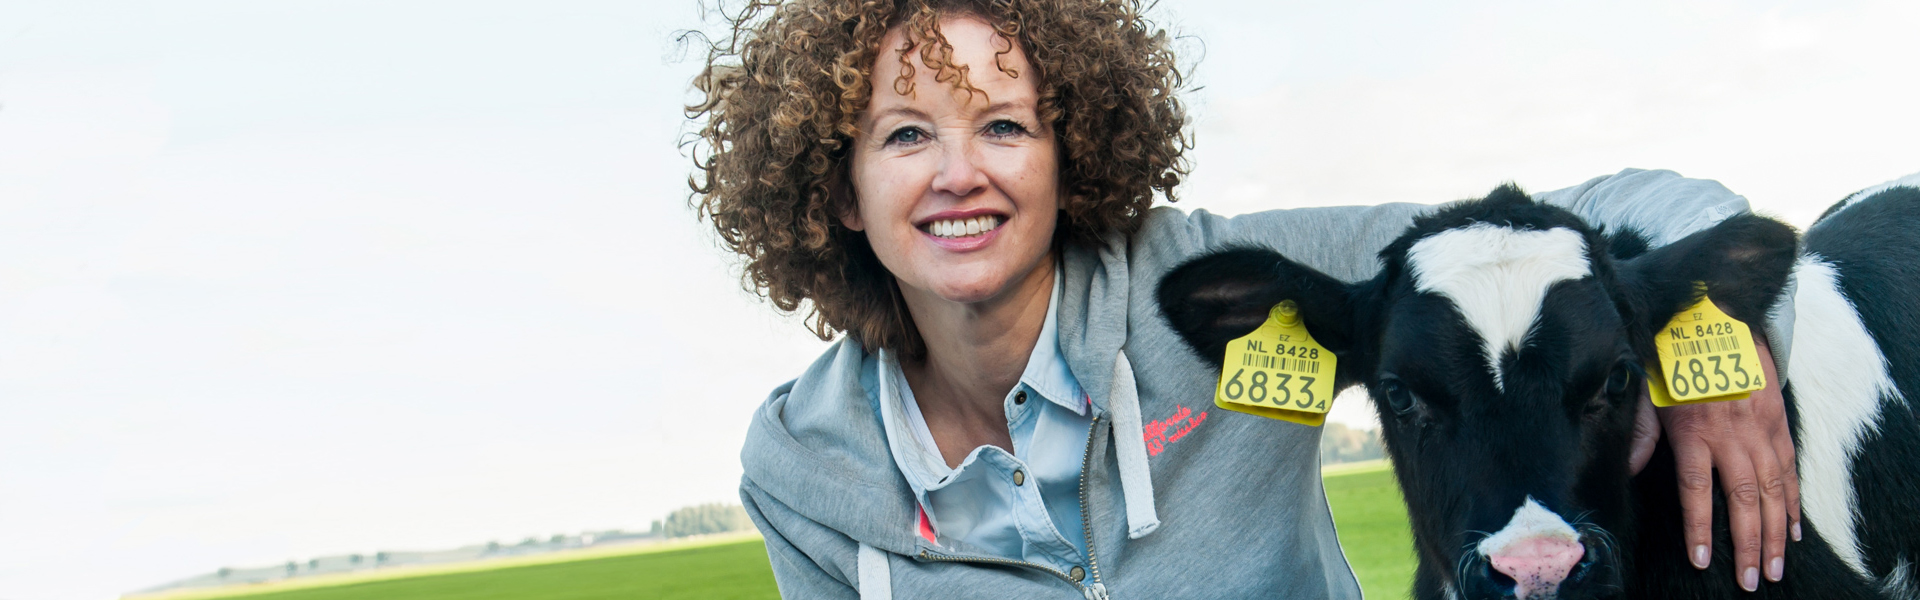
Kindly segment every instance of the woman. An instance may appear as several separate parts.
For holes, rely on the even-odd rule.
[[[797,0],[751,5],[733,20],[733,38],[715,45],[699,83],[706,100],[688,111],[705,122],[696,189],[702,214],[746,261],[746,279],[784,311],[807,309],[816,334],[846,336],[796,380],[777,389],[755,418],[743,456],[742,499],[763,533],[785,598],[1017,598],[1359,597],[1326,508],[1315,459],[1319,430],[1211,408],[1214,375],[1173,336],[1149,300],[1159,276],[1185,259],[1221,245],[1264,244],[1330,274],[1356,280],[1373,274],[1373,254],[1427,207],[1408,205],[1277,211],[1230,218],[1149,208],[1155,192],[1171,196],[1184,171],[1180,79],[1165,34],[1141,18],[1135,0]],[[1630,171],[1540,196],[1601,222],[1632,226],[1668,241],[1745,209],[1744,201],[1718,185],[1661,172]],[[1663,413],[1673,436],[1689,477],[1719,465],[1728,481],[1793,481],[1778,394],[1766,399]],[[1783,554],[1786,515],[1798,514],[1778,493],[1731,511],[1753,547],[1740,549],[1743,567]],[[1711,516],[1705,490],[1688,507]]]

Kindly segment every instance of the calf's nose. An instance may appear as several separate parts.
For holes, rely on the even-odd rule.
[[[1515,540],[1496,552],[1487,555],[1488,562],[1494,570],[1512,579],[1515,583],[1514,596],[1521,599],[1550,597],[1584,556],[1586,550],[1578,541],[1562,536],[1541,536]]]

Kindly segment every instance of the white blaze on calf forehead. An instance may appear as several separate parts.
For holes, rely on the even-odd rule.
[[[1408,262],[1416,290],[1438,294],[1451,300],[1472,329],[1481,337],[1486,358],[1497,388],[1504,389],[1500,358],[1505,349],[1519,350],[1538,315],[1547,290],[1559,281],[1583,278],[1590,273],[1585,237],[1572,229],[1524,230],[1487,224],[1477,224],[1436,234],[1416,242],[1408,253]]]
[[[1475,548],[1483,556],[1493,556],[1502,554],[1512,545],[1528,539],[1557,539],[1578,544],[1579,536],[1575,529],[1557,514],[1541,505],[1529,496],[1504,527],[1479,543]]]

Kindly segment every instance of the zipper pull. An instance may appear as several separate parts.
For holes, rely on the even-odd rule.
[[[1087,600],[1110,600],[1107,591],[1103,583],[1095,583],[1082,589]]]

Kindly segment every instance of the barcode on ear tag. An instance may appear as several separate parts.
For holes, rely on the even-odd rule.
[[[1668,407],[1680,404],[1743,399],[1767,386],[1764,369],[1753,345],[1751,330],[1746,324],[1725,314],[1704,293],[1696,304],[1680,312],[1655,337],[1659,368],[1649,370],[1649,395],[1656,406]]]
[[[1229,342],[1222,363],[1223,369],[1216,389],[1215,404],[1221,408],[1312,426],[1321,426],[1334,398],[1334,377],[1337,360],[1334,354],[1315,341],[1307,331],[1294,300],[1287,300],[1273,306],[1265,322],[1247,335]]]

